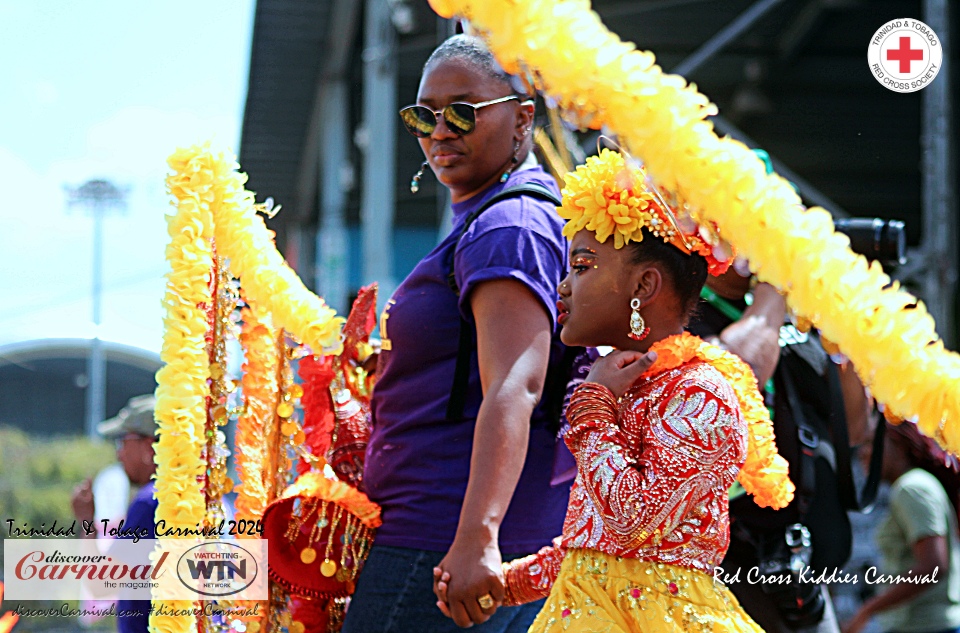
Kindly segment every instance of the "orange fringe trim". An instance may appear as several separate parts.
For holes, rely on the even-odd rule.
[[[336,503],[360,519],[365,526],[372,529],[379,527],[382,523],[379,505],[373,502],[363,493],[348,484],[337,479],[326,478],[323,473],[318,471],[311,471],[299,476],[295,483],[286,489],[281,498],[287,498],[297,496],[316,496],[323,500]]]

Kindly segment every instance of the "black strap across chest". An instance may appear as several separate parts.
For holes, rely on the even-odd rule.
[[[473,222],[485,211],[498,202],[510,198],[527,195],[546,201],[559,206],[561,201],[556,194],[545,186],[534,183],[527,183],[508,187],[493,195],[474,211],[467,216],[450,253],[447,280],[448,285],[458,298],[461,294],[455,275],[455,255],[460,242]],[[447,420],[457,420],[462,418],[465,405],[466,393],[469,385],[470,363],[474,347],[473,338],[470,326],[461,315],[458,350],[454,378],[446,414]],[[549,374],[554,368],[550,367],[545,385],[549,386],[557,379]]]

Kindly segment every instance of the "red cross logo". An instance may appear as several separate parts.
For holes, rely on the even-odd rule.
[[[912,49],[910,46],[910,36],[901,36],[899,39],[899,49],[887,49],[887,59],[890,61],[899,61],[899,73],[904,74],[909,74],[912,61],[922,61],[924,57],[923,49]]]

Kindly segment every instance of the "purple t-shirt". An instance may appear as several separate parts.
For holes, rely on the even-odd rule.
[[[497,191],[517,184],[535,182],[557,191],[552,178],[538,167],[514,173],[506,182],[453,206],[453,227],[451,233],[415,267],[389,300],[380,321],[384,348],[380,355],[377,382],[372,401],[372,431],[365,464],[364,485],[370,498],[381,505],[383,524],[375,536],[378,544],[445,552],[453,541],[467,484],[476,418],[482,395],[476,352],[472,357],[463,420],[445,420],[457,355],[461,314],[475,333],[469,300],[471,292],[480,282],[512,278],[524,284],[540,301],[555,327],[551,362],[559,362],[562,351],[556,319],[557,288],[567,268],[567,246],[562,234],[563,222],[551,203],[529,196],[511,197],[493,204],[473,222],[455,250],[455,276],[462,295],[458,298],[447,285],[450,257],[466,217]],[[533,414],[526,461],[514,496],[500,529],[499,547],[504,555],[532,553],[561,533],[571,482],[550,485],[557,441],[556,434],[545,414],[543,399]]]

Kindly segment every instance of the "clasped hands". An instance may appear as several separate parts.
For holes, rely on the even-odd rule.
[[[504,601],[504,581],[500,550],[495,542],[476,542],[462,545],[456,539],[449,552],[434,570],[434,592],[438,598],[437,607],[459,626],[464,628],[487,621]]]

